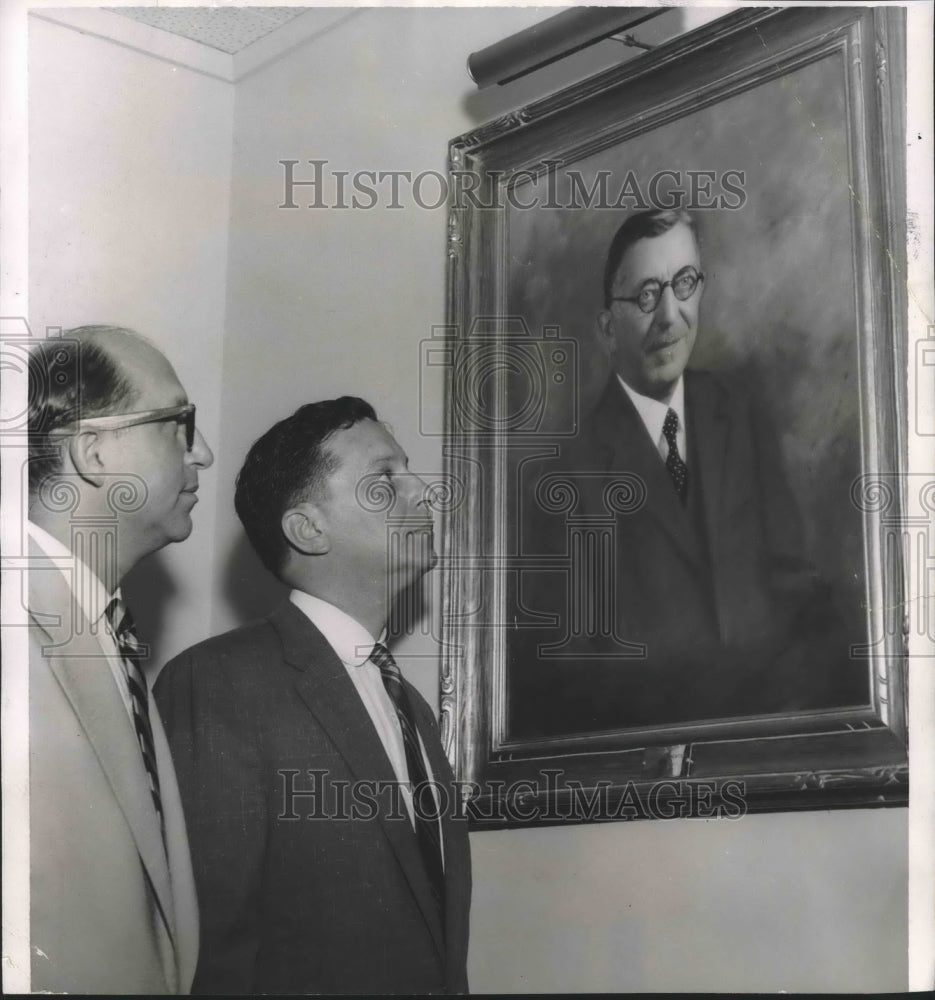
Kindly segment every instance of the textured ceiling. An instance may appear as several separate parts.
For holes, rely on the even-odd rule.
[[[240,51],[284,24],[306,12],[308,7],[235,7],[223,8],[201,7],[185,8],[149,7],[108,8],[112,12],[189,39],[232,55]]]

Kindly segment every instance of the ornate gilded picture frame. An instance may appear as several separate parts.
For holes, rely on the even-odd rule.
[[[908,788],[903,591],[911,490],[935,511],[935,489],[905,475],[905,28],[901,10],[834,6],[820,9],[741,9],[616,68],[453,140],[450,145],[449,317],[430,347],[447,372],[445,461],[454,494],[444,523],[442,729],[476,827],[906,803]],[[657,370],[681,349],[673,333],[690,312],[693,341],[681,392],[689,493],[677,495],[663,450],[652,455],[651,419],[628,381],[626,331],[649,328]],[[627,218],[661,212],[675,230],[641,236],[651,286],[625,287],[629,272],[607,250]],[[690,231],[671,267],[655,250],[676,242]],[[641,328],[639,294],[651,309]]]

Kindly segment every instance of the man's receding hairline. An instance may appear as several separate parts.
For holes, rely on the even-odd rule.
[[[350,431],[355,427],[366,422],[374,423],[389,431],[386,422],[379,420],[374,420],[368,417],[364,417],[346,426],[337,427],[328,432],[321,440],[319,444],[322,460],[335,463],[329,474],[332,474],[340,468],[344,460],[329,445],[338,434]]]
[[[332,430],[320,441],[319,446],[322,464],[326,466],[325,473],[317,489],[324,495],[330,495],[330,480],[332,476],[339,472],[344,463],[344,458],[337,454],[329,445],[336,435],[352,430],[356,426],[368,422],[374,423],[381,427],[393,436],[387,421],[365,417],[345,427],[339,427]],[[379,456],[373,461],[382,460],[383,456]]]
[[[138,399],[143,389],[133,377],[117,348],[120,343],[141,343],[165,358],[163,352],[148,338],[131,328],[101,325],[95,325],[77,328],[67,334],[79,342],[95,348],[101,352],[111,364],[126,387],[130,399]]]
[[[112,358],[111,344],[115,341],[136,341],[144,344],[163,356],[162,350],[151,339],[131,328],[101,324],[89,324],[67,330],[64,335],[83,343],[89,343],[103,350]]]
[[[640,237],[628,245],[621,256],[614,273],[613,279],[615,284],[623,269],[625,258],[641,243],[645,241],[653,241],[663,238],[681,227],[687,230],[691,235],[699,264],[701,259],[701,248],[696,227],[692,221],[680,219],[669,228],[659,233],[650,233]]]
[[[636,239],[628,245],[622,256],[626,256],[626,254],[641,242],[661,239],[673,232],[677,231],[680,227],[686,229],[692,237],[694,244],[700,255],[700,242],[696,226],[693,220],[690,217],[686,219],[679,219],[668,228],[658,233],[648,233],[643,235]]]

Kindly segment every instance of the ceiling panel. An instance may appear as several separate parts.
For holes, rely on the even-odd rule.
[[[304,7],[231,7],[223,8],[201,7],[174,8],[162,7],[121,7],[108,10],[162,30],[178,35],[232,55],[241,51],[259,39],[311,9]]]

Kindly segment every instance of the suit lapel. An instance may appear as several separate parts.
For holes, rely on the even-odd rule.
[[[730,445],[730,423],[726,403],[714,384],[701,373],[685,373],[686,409],[691,419],[689,452],[694,453],[701,478],[705,523],[707,530],[710,550],[713,555],[717,550],[720,529],[725,470],[728,466],[726,459]]]
[[[396,783],[396,776],[382,743],[345,667],[323,635],[290,601],[270,616],[270,621],[281,637],[285,660],[301,671],[296,680],[296,689],[310,711],[327,734],[357,779],[391,783]],[[379,820],[429,927],[440,956],[445,957],[444,936],[415,834],[407,822],[391,822],[381,812]]]
[[[175,945],[178,958],[178,993],[190,993],[197,961],[199,934],[199,919],[195,883],[182,803],[169,747],[159,713],[151,698],[150,715],[159,774],[165,827],[165,835],[174,907]]]
[[[683,557],[696,565],[701,565],[701,554],[696,537],[685,507],[679,499],[668,472],[637,411],[621,387],[616,377],[612,377],[594,414],[595,435],[603,452],[605,471],[636,474],[643,482],[646,489],[646,499],[642,511],[655,519]]]
[[[80,629],[73,629],[74,615],[81,615],[65,579],[57,569],[30,571],[30,618],[49,640],[43,649],[48,666],[71,704],[127,821],[174,947],[175,933],[174,909],[169,870],[158,819],[149,788],[149,782],[133,726],[112,674],[107,654],[89,630],[86,619],[82,617]]]

